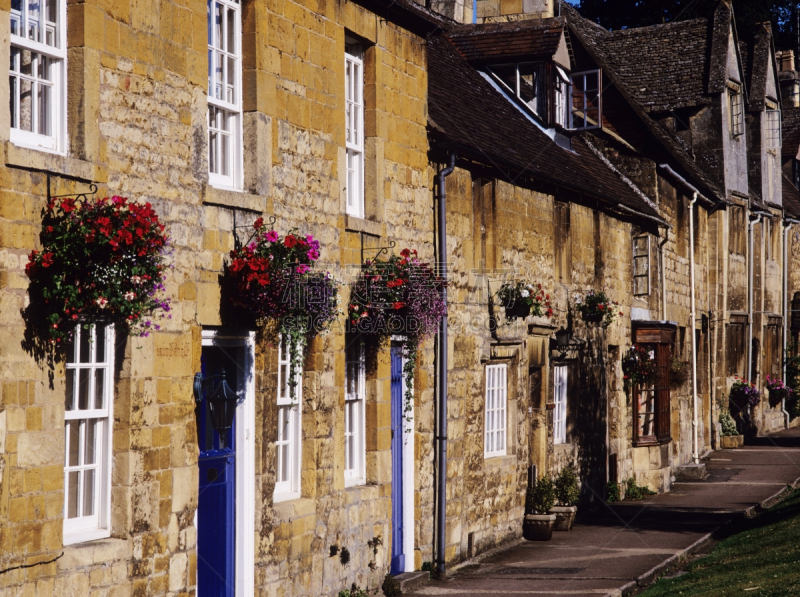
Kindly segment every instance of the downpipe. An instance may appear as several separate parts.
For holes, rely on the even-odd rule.
[[[437,507],[437,533],[436,540],[437,552],[436,556],[437,576],[441,579],[446,578],[445,562],[446,542],[446,493],[447,471],[447,385],[448,366],[447,362],[448,346],[448,318],[445,313],[440,322],[437,349],[438,422],[437,487],[438,500]],[[446,204],[446,179],[454,170],[456,155],[453,151],[448,154],[448,165],[437,173],[437,179],[439,190],[438,213],[438,246],[440,275],[447,280]],[[443,302],[447,305],[447,287],[445,284],[441,289]]]
[[[689,234],[690,246],[689,250],[690,264],[690,288],[691,298],[690,302],[691,312],[691,326],[690,326],[692,349],[692,403],[693,413],[692,430],[693,434],[692,453],[693,464],[699,464],[698,429],[698,407],[697,384],[697,353],[696,330],[695,271],[694,250],[695,252],[694,231],[694,220],[693,215],[695,204],[698,198],[698,192],[694,191],[693,195],[688,207],[689,211]]]
[[[753,281],[754,269],[754,258],[753,254],[754,248],[754,226],[760,222],[762,218],[762,214],[757,214],[755,218],[750,217],[748,223],[748,348],[747,381],[752,384],[756,382],[752,378],[754,373],[753,368],[753,326],[754,312],[753,308],[754,296],[754,285]],[[748,415],[752,416],[751,407],[748,406]]]
[[[664,238],[658,242],[661,280],[661,317],[662,321],[667,321],[667,311],[666,288],[665,257],[664,259],[664,247],[668,240],[669,229],[664,229]]]
[[[794,222],[790,220],[786,220],[783,225],[782,261],[783,271],[782,281],[783,283],[782,293],[783,313],[782,355],[783,367],[783,379],[786,384],[788,370],[787,347],[787,339],[789,328],[788,320],[789,314],[789,299],[788,294],[789,290],[788,277],[788,247],[790,230]],[[785,428],[788,429],[790,424],[790,416],[786,408],[786,400],[784,396],[781,402],[781,412],[784,417]]]

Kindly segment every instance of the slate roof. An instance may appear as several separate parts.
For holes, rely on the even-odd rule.
[[[783,207],[785,215],[791,218],[800,220],[800,193],[789,178],[784,173],[782,188],[783,189],[782,193]]]
[[[623,96],[653,137],[673,158],[693,184],[713,203],[726,201],[725,195],[706,169],[701,167],[693,158],[689,147],[679,138],[672,135],[650,115],[637,99],[634,91],[636,87],[630,88],[633,82],[622,78],[616,71],[616,67],[607,48],[607,42],[614,35],[595,23],[584,18],[569,4],[561,2],[562,15],[566,16],[569,28],[577,41],[579,41],[603,70],[605,75]]]
[[[709,44],[708,22],[704,19],[695,19],[653,26],[609,32],[602,41],[604,52],[619,77],[623,80],[631,94],[647,112],[658,112],[710,104],[706,91]]]
[[[753,41],[749,46],[743,42],[740,42],[740,53],[745,71],[745,77],[747,82],[749,105],[749,109],[753,111],[763,111],[766,106],[766,101],[767,80],[769,71],[767,67],[772,56],[771,31],[761,23],[756,28]],[[780,88],[779,83],[776,79],[775,84],[779,97],[775,98],[780,102]],[[773,63],[773,68],[777,73],[777,65]]]
[[[624,212],[633,211],[659,221],[664,222],[654,205],[637,192],[599,158],[584,140],[577,137],[571,142],[574,152],[563,149],[514,106],[473,68],[464,59],[445,36],[435,36],[428,43],[429,121],[432,130],[458,148],[459,155],[472,158],[497,169],[555,184],[561,187],[589,195]]]
[[[497,62],[498,60],[524,57],[529,60],[550,59],[556,52],[565,27],[563,18],[549,18],[547,19],[531,19],[513,22],[492,24],[466,25],[457,28],[448,33],[449,39],[464,58],[471,62]]]
[[[782,154],[785,156],[796,156],[800,147],[800,108],[784,108],[782,112],[783,121],[782,126],[783,137],[782,142]]]

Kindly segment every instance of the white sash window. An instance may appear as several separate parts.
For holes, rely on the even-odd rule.
[[[364,345],[358,340],[351,340],[346,349],[345,427],[345,468],[344,472],[346,485],[357,485],[365,482],[365,370],[365,354]]]
[[[111,457],[113,421],[114,330],[112,326],[94,325],[77,326],[66,364],[65,435],[66,454],[65,461],[64,543],[68,544],[110,536]]]
[[[242,187],[242,172],[243,152],[242,148],[241,47],[241,13],[239,0],[208,0],[208,108],[209,182],[214,185],[238,189]]]
[[[567,396],[567,366],[556,366],[553,371],[554,379],[554,401],[555,405],[553,417],[553,430],[554,444],[561,444],[566,443],[566,418]]]
[[[507,364],[486,365],[485,423],[485,458],[506,455],[506,418],[507,396]]]
[[[359,218],[364,218],[364,137],[363,122],[364,118],[363,83],[363,63],[361,46],[353,44],[347,44],[345,55],[345,99],[346,113],[345,117],[346,143],[346,196],[347,200],[346,213]]]
[[[295,371],[296,384],[293,398],[289,384],[290,366],[290,353],[288,343],[281,338],[278,349],[277,437],[276,441],[277,463],[277,474],[273,500],[277,502],[300,497],[301,448],[302,380],[302,371]]]
[[[12,142],[29,147],[54,151],[65,151],[66,96],[65,86],[66,38],[65,34],[66,8],[64,0],[11,0],[9,92],[10,90],[10,138]]]

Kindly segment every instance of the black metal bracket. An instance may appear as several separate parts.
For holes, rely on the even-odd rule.
[[[240,229],[251,228],[253,224],[249,225],[243,225],[237,226],[236,221],[236,209],[233,209],[233,225],[234,241],[234,245],[236,249],[240,249],[243,245],[248,243],[241,243],[237,234],[236,230]],[[277,220],[276,216],[272,215],[266,220],[268,227],[273,227]],[[247,242],[249,243],[255,233],[253,232]]]
[[[388,251],[394,249],[396,246],[396,242],[391,240],[389,246],[379,247],[369,247],[365,250],[371,251],[378,250],[377,255],[376,253],[370,261],[371,264],[381,256],[388,253]],[[360,232],[360,250],[361,262],[362,266],[365,262],[364,234]]]
[[[52,199],[74,198],[77,200],[81,200],[85,201],[89,198],[87,197],[96,195],[99,187],[93,182],[89,182],[90,191],[89,192],[60,195],[55,196],[51,195],[51,178],[50,173],[47,173],[47,196],[48,204]]]

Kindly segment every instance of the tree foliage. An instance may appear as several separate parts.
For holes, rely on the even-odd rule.
[[[612,30],[625,28],[646,26],[693,18],[710,18],[719,3],[719,0],[580,0],[578,8],[582,15]],[[738,35],[743,39],[750,39],[756,25],[767,21],[771,23],[774,36],[776,49],[798,49],[798,8],[796,2],[788,0],[732,0]]]

